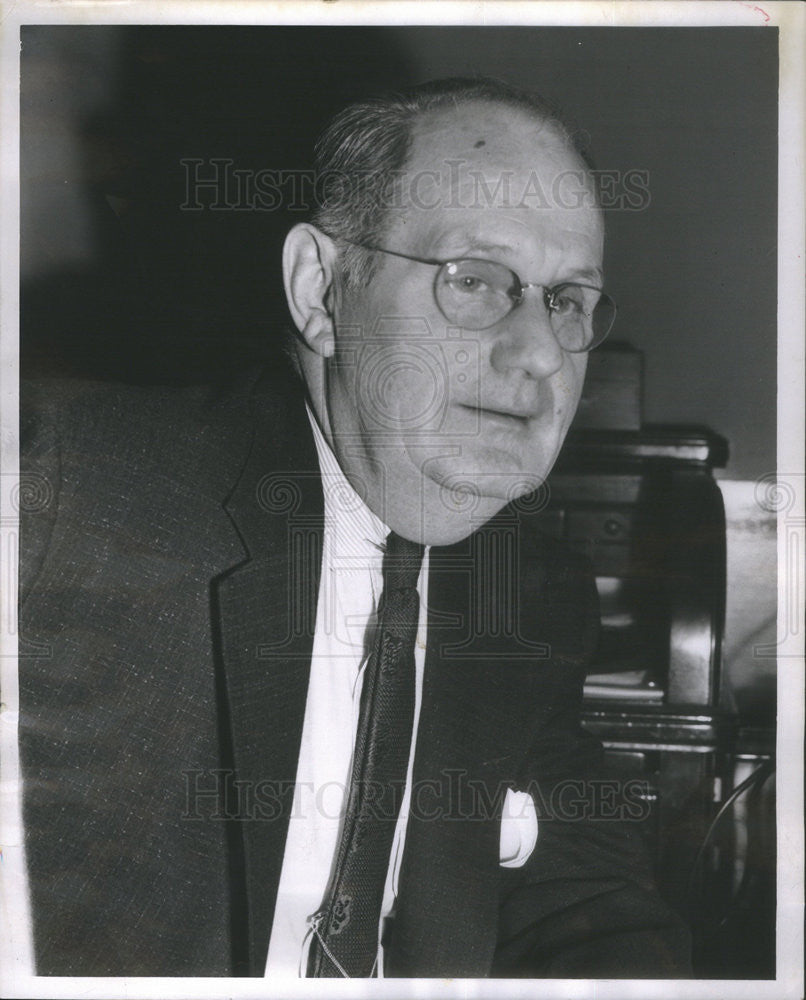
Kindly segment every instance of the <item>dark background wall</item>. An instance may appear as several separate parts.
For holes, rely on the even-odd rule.
[[[22,358],[26,371],[70,371],[134,379],[190,380],[251,357],[269,357],[283,309],[278,299],[277,254],[288,216],[256,209],[233,193],[231,210],[187,212],[185,158],[230,159],[235,170],[291,169],[309,164],[311,139],[326,117],[343,102],[372,90],[452,74],[487,73],[542,92],[581,129],[599,170],[646,173],[649,204],[608,210],[607,285],[621,307],[614,335],[645,352],[645,421],[708,424],[731,442],[727,478],[752,480],[774,469],[776,390],[777,31],[763,28],[271,28],[136,28],[35,26],[22,30],[22,263]]]

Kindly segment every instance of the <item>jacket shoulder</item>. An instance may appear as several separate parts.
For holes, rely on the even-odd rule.
[[[150,386],[49,379],[20,385],[20,447],[22,540],[21,583],[36,576],[55,541],[105,539],[108,549],[113,540],[126,550],[145,547],[191,561],[201,558],[215,539],[225,540],[229,557],[231,526],[222,506],[245,466],[255,437],[256,388],[262,374],[249,372],[226,383],[190,387]],[[264,392],[260,397],[261,420],[272,421],[271,407],[283,405]],[[207,535],[208,546],[199,542]]]

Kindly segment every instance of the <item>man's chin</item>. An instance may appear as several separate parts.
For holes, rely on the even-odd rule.
[[[443,461],[436,459],[425,464],[423,471],[426,477],[438,486],[445,502],[456,507],[465,507],[470,504],[497,500],[501,506],[541,489],[553,462],[539,463],[541,471],[537,472],[517,468],[512,462],[505,463],[493,461],[487,462],[462,463],[455,460]]]
[[[417,494],[416,484],[413,480],[408,491],[403,491],[396,509],[395,523],[389,519],[389,526],[405,536],[430,545],[450,545],[473,533],[513,501],[530,496],[535,499],[525,501],[527,510],[535,511],[541,508],[545,498],[544,477],[526,472],[445,464],[435,461],[419,469],[421,493]]]

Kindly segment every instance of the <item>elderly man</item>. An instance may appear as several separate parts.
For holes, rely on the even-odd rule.
[[[166,975],[667,977],[687,975],[687,933],[656,896],[635,829],[598,814],[592,796],[600,748],[579,729],[582,680],[597,634],[595,591],[587,566],[532,527],[536,493],[555,461],[580,397],[588,351],[607,335],[616,309],[602,289],[603,224],[590,175],[560,122],[538,100],[493,81],[448,80],[349,108],[332,123],[317,146],[322,198],[313,219],[288,233],[283,260],[295,375],[274,369],[215,392],[73,385],[35,390],[24,410],[30,426],[24,468],[53,494],[23,525],[21,685],[25,817],[38,972],[55,974]]]

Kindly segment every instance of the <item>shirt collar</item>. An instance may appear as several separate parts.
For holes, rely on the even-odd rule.
[[[368,550],[382,554],[390,529],[368,507],[349,482],[325,438],[307,402],[306,409],[313,433],[322,479],[325,521],[327,528],[333,530],[338,540],[337,549],[342,556],[348,558],[352,555],[360,559]]]

